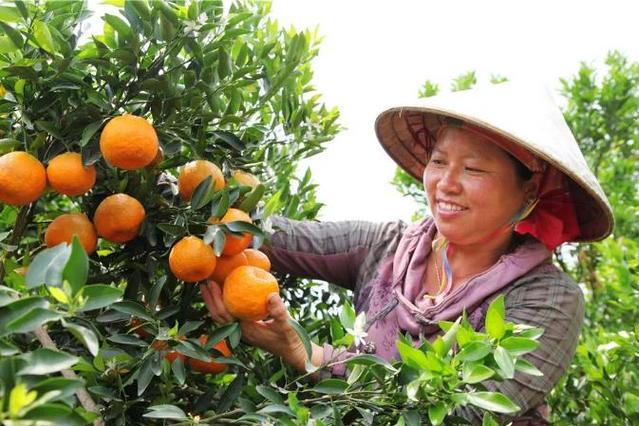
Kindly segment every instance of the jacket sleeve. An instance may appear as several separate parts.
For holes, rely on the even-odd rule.
[[[302,278],[320,279],[354,291],[354,289],[363,263],[372,248],[379,244],[398,227],[398,223],[374,223],[361,221],[322,222],[298,221],[278,216],[271,216],[265,225],[267,236],[267,243],[262,249],[269,257],[274,271],[285,273]]]
[[[571,278],[549,264],[542,273],[521,279],[505,292],[506,321],[543,328],[544,332],[539,341],[539,347],[534,351],[522,357],[535,365],[544,375],[537,377],[517,372],[512,380],[499,381],[489,381],[484,384],[488,390],[503,393],[522,409],[514,415],[517,417],[544,403],[544,399],[568,369],[574,355],[584,317],[584,301],[582,291]],[[469,405],[457,410],[456,414],[468,420],[473,424],[481,424],[483,413]],[[512,421],[512,418],[504,417],[500,421]]]

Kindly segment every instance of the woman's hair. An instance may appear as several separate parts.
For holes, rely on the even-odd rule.
[[[515,166],[516,172],[518,176],[522,181],[526,181],[530,179],[533,175],[533,172],[529,169],[520,161],[511,154],[507,153],[509,157],[513,162]]]

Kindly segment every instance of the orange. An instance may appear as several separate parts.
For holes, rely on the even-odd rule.
[[[229,256],[240,253],[250,245],[253,236],[249,233],[244,233],[240,236],[234,235],[230,233],[226,233],[226,238],[224,248],[222,254]],[[224,224],[237,221],[252,223],[250,216],[244,211],[234,208],[229,208],[224,216],[219,220],[213,217],[209,218],[209,223],[222,223]]]
[[[0,156],[0,202],[17,206],[21,206],[26,205],[38,199],[44,191],[46,186],[46,172],[44,167],[41,162],[30,154],[22,151],[14,151]]]
[[[241,320],[254,321],[262,320],[268,315],[267,302],[267,298],[269,294],[279,292],[279,287],[275,277],[268,272],[254,266],[241,266],[232,271],[226,279],[223,288],[223,302],[227,310],[232,316]]]
[[[93,219],[98,235],[112,242],[121,243],[127,242],[135,238],[138,234],[145,217],[145,210],[141,203],[136,199],[126,194],[118,193],[105,198],[98,206],[95,212]]]
[[[145,169],[150,170],[151,170],[159,165],[164,159],[164,152],[161,146],[160,146],[155,157],[152,161],[152,162],[145,166]]]
[[[168,351],[165,355],[165,360],[166,358],[172,364],[177,358],[181,358],[184,362],[187,358],[185,355],[176,351]],[[163,340],[155,340],[150,346],[157,351],[161,351],[166,350],[169,346],[168,342]],[[180,340],[186,340],[186,336],[178,336],[177,338]]]
[[[186,164],[180,172],[178,180],[178,186],[180,195],[183,200],[188,201],[190,200],[194,191],[199,184],[209,176],[212,176],[212,184],[215,191],[222,189],[225,185],[225,182],[223,174],[219,167],[207,160],[196,160]]]
[[[72,242],[73,236],[77,235],[83,247],[87,254],[91,254],[95,251],[97,243],[97,236],[95,228],[92,222],[88,219],[86,215],[81,213],[74,213],[72,214],[64,214],[59,216],[52,221],[47,228],[45,234],[45,243],[47,247],[52,247],[64,242],[68,244]]]
[[[265,253],[255,249],[248,248],[243,251],[248,261],[248,264],[262,269],[269,272],[271,268],[271,264],[270,260]]]
[[[235,170],[232,176],[239,185],[249,186],[254,189],[260,182],[255,176],[249,173],[238,170]]]
[[[193,370],[204,373],[217,374],[224,371],[228,368],[227,364],[217,362],[212,359],[208,362],[199,360],[200,359],[189,358],[188,362]],[[229,357],[232,353],[223,339],[212,346],[225,357]],[[203,335],[199,337],[200,344],[203,346],[208,342],[208,336]]]
[[[70,152],[66,152],[55,157],[50,161],[46,171],[49,184],[59,193],[71,196],[81,195],[87,192],[94,186],[96,179],[96,169],[94,165],[87,167],[83,166],[81,154]]]
[[[186,282],[195,282],[203,280],[209,277],[213,272],[216,266],[216,258],[212,247],[196,236],[187,236],[175,244],[171,250],[169,256],[169,265],[172,272],[177,278]]]
[[[218,283],[222,284],[227,276],[237,267],[249,264],[246,256],[243,251],[237,254],[230,256],[225,256],[223,255],[217,258],[215,269],[213,274],[208,278]]]
[[[159,146],[159,140],[154,128],[145,118],[137,116],[125,114],[125,115],[114,117],[108,122],[102,131],[100,138],[100,149],[105,159],[110,165],[127,170],[134,170],[142,168],[150,164],[156,157]]]
[[[152,334],[144,328],[143,322],[138,318],[132,317],[128,323],[129,329],[132,332],[143,338],[147,338],[152,336]],[[153,344],[155,349],[156,347],[160,341],[155,341]]]

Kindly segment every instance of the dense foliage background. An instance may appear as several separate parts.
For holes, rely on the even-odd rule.
[[[392,364],[365,354],[351,361],[348,378],[316,381],[292,371],[278,359],[242,343],[238,324],[220,327],[210,321],[196,287],[176,280],[168,270],[167,255],[172,243],[185,234],[208,235],[206,218],[247,196],[238,189],[197,196],[188,204],[176,197],[175,178],[181,165],[201,157],[217,163],[227,175],[236,168],[254,173],[265,186],[263,198],[249,210],[259,228],[265,217],[275,213],[298,219],[314,219],[322,205],[316,200],[311,171],[297,174],[298,161],[321,151],[340,129],[337,110],[325,107],[312,85],[312,61],[319,49],[315,32],[283,29],[269,17],[269,2],[238,1],[225,5],[220,1],[109,1],[120,9],[104,16],[104,28],[87,37],[87,3],[79,1],[14,2],[0,4],[0,154],[25,149],[46,164],[55,155],[66,150],[81,152],[85,163],[98,166],[98,185],[83,197],[65,197],[48,190],[38,201],[22,208],[0,205],[0,421],[9,424],[159,424],[281,423],[286,424],[451,424],[463,422],[454,416],[456,406],[471,404],[495,413],[511,413],[518,409],[508,398],[482,390],[483,380],[511,378],[516,371],[539,374],[523,357],[534,348],[541,331],[507,323],[499,299],[492,305],[484,333],[476,333],[464,321],[442,324],[446,335],[417,349],[400,337],[401,361]],[[610,418],[630,424],[638,418],[636,330],[637,318],[632,302],[637,293],[636,179],[637,175],[636,120],[638,68],[618,54],[610,54],[608,75],[598,77],[585,65],[577,77],[564,81],[567,117],[613,203],[619,223],[614,237],[592,246],[577,246],[558,254],[558,260],[582,285],[589,301],[587,325],[571,373],[551,397],[556,421],[605,424]],[[42,238],[47,225],[61,213],[84,212],[90,217],[104,196],[123,191],[141,200],[148,214],[140,237],[123,246],[101,241],[96,253],[88,257],[77,244],[54,251],[44,249]],[[279,275],[280,287],[303,340],[347,346],[357,339],[365,339],[362,316],[354,316],[347,291]],[[165,159],[151,170],[125,171],[108,166],[99,154],[99,133],[109,118],[126,112],[148,118],[157,130]],[[234,351],[230,358],[216,358],[230,366],[225,374],[207,375],[193,371],[178,360],[170,364],[154,342],[165,341],[170,348],[196,358],[207,358],[211,345],[225,337]],[[396,179],[399,190],[423,200],[419,185],[399,172]],[[472,87],[475,74],[467,73],[455,81],[453,90]],[[432,95],[438,87],[427,82],[421,95]],[[209,334],[209,344],[202,348],[196,337]],[[255,227],[257,246],[263,232]],[[484,424],[495,424],[488,414]]]

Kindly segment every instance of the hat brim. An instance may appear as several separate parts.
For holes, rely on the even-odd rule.
[[[428,156],[427,148],[416,140],[412,131],[409,127],[407,119],[416,120],[421,120],[423,126],[427,128],[431,135],[435,135],[444,122],[443,118],[452,118],[481,127],[489,131],[506,138],[524,148],[562,172],[568,179],[568,183],[576,210],[581,231],[581,236],[574,240],[583,242],[603,240],[612,232],[614,221],[611,208],[605,199],[592,188],[579,174],[575,173],[532,143],[476,118],[441,108],[418,106],[390,108],[379,115],[375,124],[375,129],[378,140],[386,152],[400,167],[417,180],[421,182]]]

